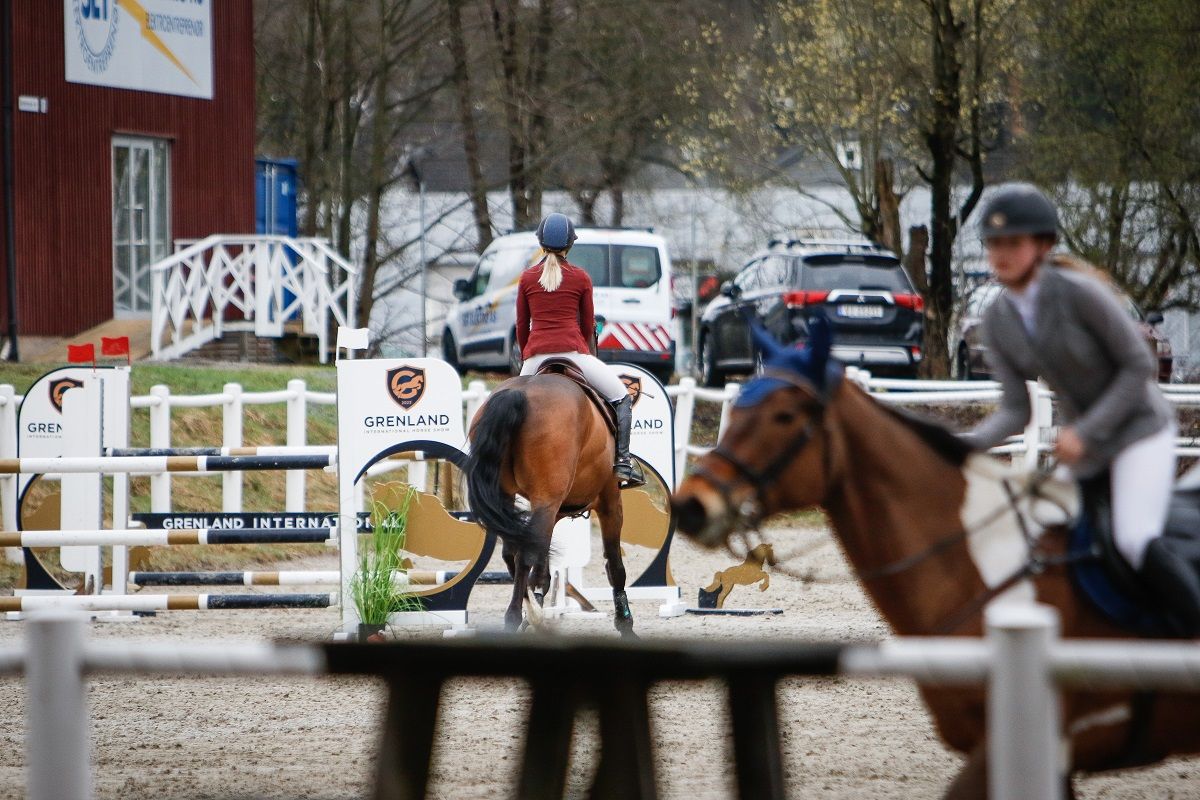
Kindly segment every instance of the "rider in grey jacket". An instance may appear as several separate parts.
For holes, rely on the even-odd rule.
[[[1155,382],[1157,368],[1143,336],[1104,276],[1092,267],[1050,253],[1057,239],[1057,213],[1051,201],[1029,184],[1011,184],[995,189],[983,210],[982,231],[992,269],[1005,290],[984,315],[983,330],[987,361],[1004,394],[1000,408],[965,437],[977,448],[986,450],[1022,430],[1031,415],[1024,381],[1042,378],[1056,393],[1063,422],[1056,447],[1057,459],[1082,480],[1110,471],[1114,539],[1119,552],[1142,575],[1147,588],[1159,598],[1183,634],[1200,636],[1200,574],[1169,538],[1162,537],[1175,478],[1175,416]]]

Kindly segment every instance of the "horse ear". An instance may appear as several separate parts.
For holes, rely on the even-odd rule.
[[[822,314],[818,313],[809,320],[809,335],[806,349],[809,355],[810,362],[818,374],[822,374],[829,359],[832,347],[832,333],[831,326],[827,318]]]
[[[784,349],[771,335],[756,318],[750,315],[746,316],[752,338],[756,347],[763,352],[764,361],[777,354]]]

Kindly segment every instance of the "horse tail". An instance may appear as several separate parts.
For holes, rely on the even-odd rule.
[[[501,487],[501,471],[505,456],[509,454],[514,436],[527,416],[528,404],[526,396],[520,391],[510,389],[497,392],[487,401],[472,428],[471,451],[467,467],[468,498],[471,510],[483,527],[508,542],[521,546],[532,540],[532,532],[527,519],[515,506],[515,497],[504,493]]]

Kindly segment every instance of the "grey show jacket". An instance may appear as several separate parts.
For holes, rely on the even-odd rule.
[[[1083,460],[1072,469],[1081,478],[1091,477],[1105,469],[1119,452],[1136,441],[1158,432],[1173,421],[1174,413],[1155,383],[1157,372],[1154,357],[1137,325],[1122,306],[1117,294],[1095,277],[1071,268],[1043,264],[1040,270],[1040,287],[1036,298],[1034,334],[1030,335],[1006,290],[986,311],[981,329],[993,377],[1002,384],[1003,398],[999,409],[965,436],[972,446],[985,450],[1022,431],[1030,417],[1030,404],[1024,381],[1042,378],[1055,390],[1063,420],[1077,431],[1086,446]]]

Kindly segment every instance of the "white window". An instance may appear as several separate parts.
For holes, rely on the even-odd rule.
[[[169,144],[166,140],[120,136],[113,139],[113,268],[114,312],[119,315],[140,315],[151,311],[150,266],[168,255],[170,251],[170,187]]]

